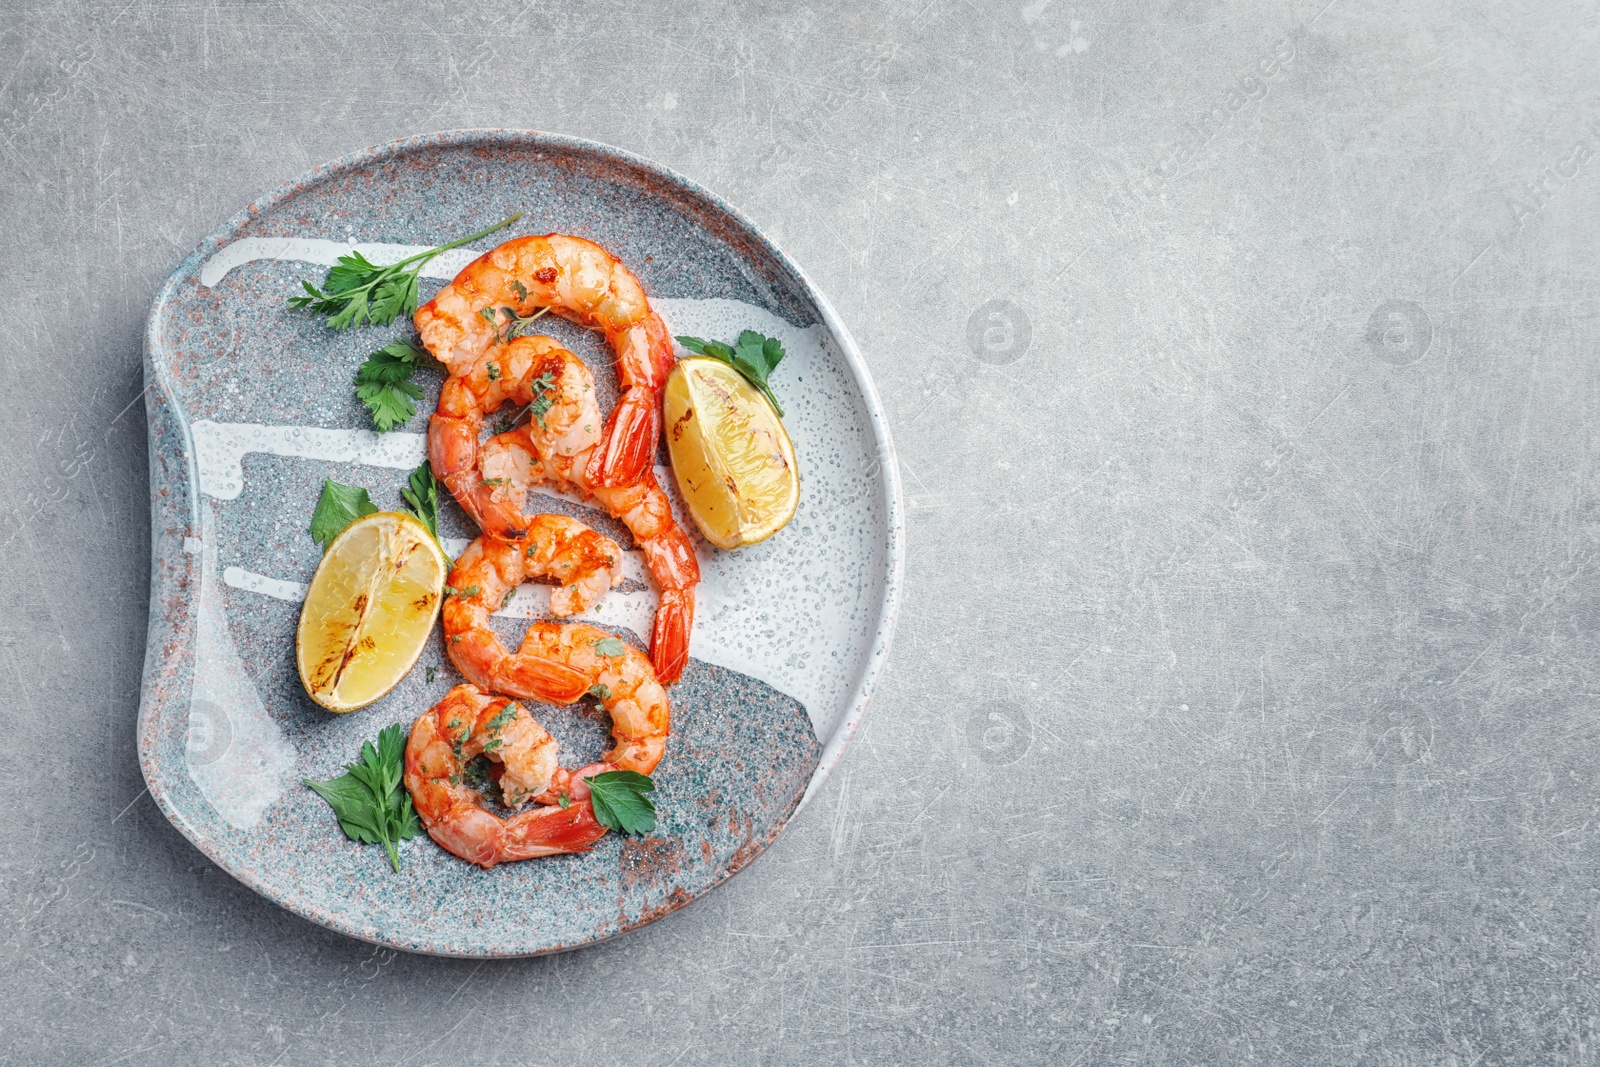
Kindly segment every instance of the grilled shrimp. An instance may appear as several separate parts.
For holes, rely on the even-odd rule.
[[[452,377],[464,376],[517,325],[505,312],[525,320],[545,308],[588,328],[601,330],[615,352],[621,399],[606,423],[597,447],[587,457],[586,479],[591,485],[613,487],[633,484],[650,472],[660,434],[661,391],[674,359],[670,333],[650,305],[641,285],[621,261],[593,242],[560,233],[511,239],[472,262],[415,313],[414,320],[426,348],[446,365]]]
[[[593,376],[583,379],[562,373],[572,354],[548,337],[521,337],[485,352],[460,375],[451,375],[443,385],[435,416],[430,421],[430,460],[435,475],[482,529],[504,540],[520,540],[529,521],[513,503],[521,501],[503,490],[503,479],[486,479],[477,461],[484,418],[505,404],[528,405],[534,419],[548,426],[563,427],[547,444],[566,456],[589,452],[599,441],[601,425],[593,395]]]
[[[531,698],[542,694],[536,676],[528,676],[517,657],[507,652],[487,620],[523,581],[533,578],[554,578],[562,584],[551,592],[551,611],[557,615],[573,615],[588,609],[621,580],[620,551],[614,542],[573,519],[558,515],[533,516],[520,541],[506,542],[480,535],[461,555],[447,578],[447,595],[441,610],[448,654],[466,678],[488,690]]]
[[[542,485],[593,500],[629,528],[661,593],[650,644],[657,677],[665,684],[677,682],[687,661],[695,592],[700,576],[692,544],[673,516],[668,499],[650,469],[630,486],[610,487],[591,482],[598,412],[590,370],[578,357],[548,338],[520,338],[483,354],[462,375],[447,379],[428,431],[431,469],[490,537],[516,543],[528,537],[538,517],[527,513],[529,490]],[[506,399],[519,400],[532,396],[530,422],[479,445],[483,417]]]
[[[598,763],[574,773],[558,767],[556,742],[520,703],[484,693],[471,684],[457,686],[413,724],[405,754],[404,782],[424,827],[435,841],[454,855],[488,869],[501,862],[589,850],[607,830],[595,817],[584,778],[611,768]],[[481,753],[500,766],[499,791],[509,807],[519,808],[531,799],[541,799],[541,805],[503,819],[484,808],[482,794],[467,781],[466,765]],[[563,776],[567,806],[560,806],[561,793],[546,800],[559,774]]]
[[[604,758],[614,768],[649,773],[662,757],[670,724],[670,706],[649,658],[632,646],[598,628],[582,624],[537,622],[530,626],[518,651],[509,651],[487,621],[511,587],[504,584],[509,554],[522,550],[481,537],[463,554],[463,562],[450,577],[456,592],[448,595],[441,612],[448,656],[469,682],[481,688],[522,698],[569,705],[587,694],[596,696],[612,718],[614,747]],[[478,575],[465,589],[454,584],[470,575]]]

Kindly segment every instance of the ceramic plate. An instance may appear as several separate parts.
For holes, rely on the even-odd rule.
[[[881,408],[857,349],[832,309],[797,266],[736,211],[684,178],[621,150],[537,132],[474,131],[427,135],[363,152],[315,170],[239,213],[189,254],[154,299],[146,342],[153,531],[151,615],[137,740],[144,777],[165,815],[214,862],[269,899],[332,929],[405,950],[461,956],[529,955],[576,947],[640,926],[696,898],[736,873],[771,843],[838,761],[863,712],[888,647],[899,589],[903,531],[893,452]],[[658,830],[643,839],[607,835],[592,852],[478,869],[446,853],[425,836],[402,845],[402,871],[392,872],[381,849],[347,842],[327,805],[300,780],[333,777],[387,723],[409,723],[460,680],[436,638],[412,673],[385,699],[352,715],[332,716],[310,703],[297,680],[292,653],[301,597],[321,555],[305,530],[324,478],[365,486],[381,508],[396,508],[407,473],[423,460],[425,427],[443,375],[430,367],[418,416],[397,431],[377,436],[351,389],[354,371],[371,350],[413,332],[409,322],[337,332],[285,301],[353,245],[378,263],[460,237],[520,210],[513,227],[429,263],[421,279],[423,301],[475,256],[512,235],[558,231],[588,237],[615,253],[637,274],[673,333],[729,340],[748,327],[782,339],[790,355],[772,377],[797,451],[803,490],[797,518],[773,540],[729,554],[699,543],[702,572],[689,667],[671,693],[674,729],[657,780]],[[656,596],[624,529],[599,512],[552,496],[548,508],[583,518],[629,547],[631,580],[586,618],[644,647]],[[591,709],[536,707],[571,767],[595,758],[605,746],[608,721]],[[603,339],[550,317],[548,330],[590,363],[608,411],[616,380]],[[548,609],[548,590],[526,585],[495,620],[509,640]],[[451,501],[440,530],[459,549],[478,532]]]

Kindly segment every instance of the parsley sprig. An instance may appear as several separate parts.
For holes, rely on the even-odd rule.
[[[339,257],[335,266],[330,269],[320,289],[309,281],[303,280],[304,294],[289,298],[289,307],[306,308],[327,316],[326,324],[333,329],[344,329],[370,322],[377,325],[386,325],[398,317],[415,311],[418,303],[418,277],[421,267],[439,254],[472,242],[506,227],[520,218],[522,213],[518,212],[494,225],[458,240],[435,247],[386,266],[373,265],[358,250]]]
[[[400,489],[400,495],[405,507],[425,526],[438,544],[446,559],[451,560],[449,552],[445,548],[438,531],[438,513],[441,495],[441,483],[435,478],[429,461],[425,459],[409,476],[407,487]]]
[[[405,737],[401,724],[393,724],[380,731],[376,746],[371,741],[363,742],[358,761],[346,765],[345,775],[325,781],[303,780],[305,784],[325,799],[333,809],[341,828],[349,839],[370,844],[383,844],[394,870],[400,871],[397,842],[414,838],[421,830],[410,796],[402,787],[402,768]]]
[[[656,809],[647,794],[656,788],[650,776],[631,771],[613,771],[595,775],[586,779],[596,820],[609,829],[628,834],[645,834],[656,828]]]
[[[415,402],[423,396],[423,389],[410,380],[427,352],[421,345],[411,339],[401,339],[390,343],[370,354],[358,370],[355,380],[356,395],[367,407],[379,432],[387,432],[409,421],[416,411]]]
[[[678,336],[675,340],[691,351],[717,359],[732,366],[742,374],[766,396],[781,417],[784,413],[768,382],[768,377],[786,355],[784,347],[777,338],[769,337],[752,330],[744,330],[733,346],[690,336]]]

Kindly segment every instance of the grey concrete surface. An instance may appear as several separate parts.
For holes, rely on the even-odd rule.
[[[14,1064],[1234,1064],[1581,1064],[1597,1060],[1597,642],[1600,152],[1600,18],[1593,4],[1379,0],[637,4],[9,3],[0,30],[0,376],[4,391],[0,650],[9,730],[0,823],[0,1057]],[[139,331],[153,290],[198,238],[257,194],[351,149],[430,129],[493,125],[574,133],[644,153],[722,193],[771,231],[832,297],[872,364],[898,441],[910,511],[906,602],[885,684],[843,769],[773,850],[727,887],[648,929],[593,949],[539,961],[476,963],[399,956],[328,933],[263,901],[208,864],[143,796],[132,741],[146,617],[147,506]]]

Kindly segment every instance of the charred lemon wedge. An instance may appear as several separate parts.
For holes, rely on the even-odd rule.
[[[694,522],[708,540],[722,549],[735,549],[767,539],[785,526],[795,516],[799,495],[799,481],[792,443],[773,405],[737,369],[715,358],[695,357],[677,361],[666,382],[664,397],[664,418],[668,447],[676,481]]]
[[[299,676],[311,699],[332,712],[349,712],[383,697],[411,670],[423,649],[438,615],[448,562],[427,528],[407,514],[381,512],[361,517],[344,529],[328,546],[308,588],[299,623],[296,647]]]

